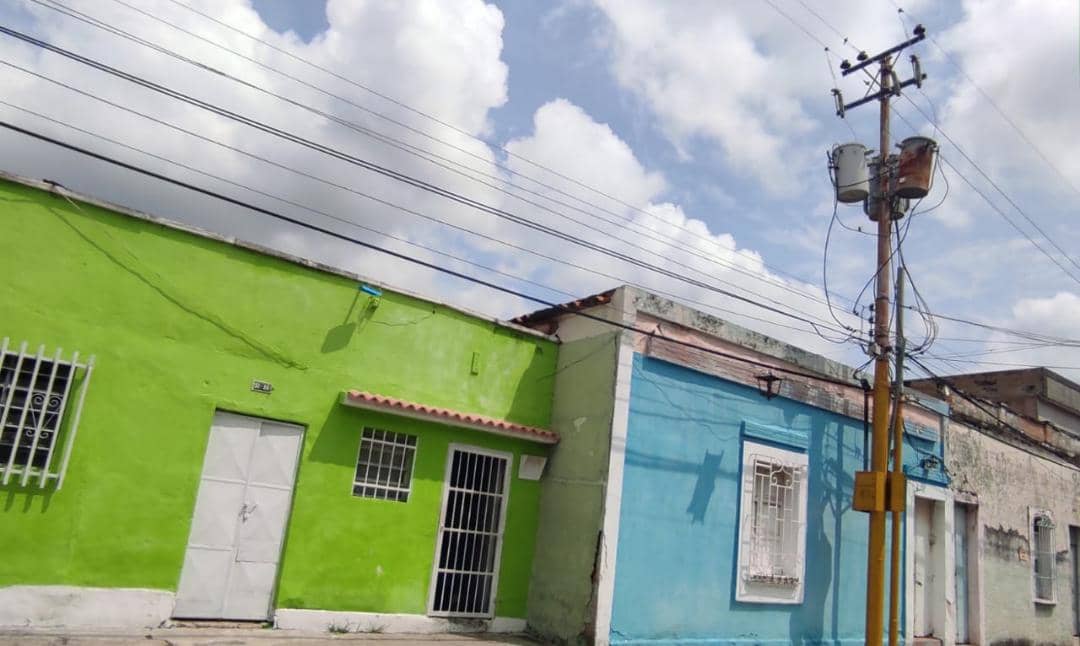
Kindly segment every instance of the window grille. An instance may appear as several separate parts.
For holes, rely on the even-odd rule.
[[[752,581],[785,585],[794,585],[799,582],[802,568],[799,558],[798,539],[803,520],[798,504],[803,470],[760,456],[753,456],[751,460],[753,467],[753,492],[751,497],[750,528],[747,544],[747,557],[742,565],[742,575]]]
[[[410,491],[417,440],[416,436],[367,427],[363,429],[353,486],[353,495],[363,497],[403,502],[407,502]]]
[[[744,441],[743,450],[738,556],[736,574],[736,601],[774,603],[798,603],[802,602],[805,565],[807,492],[806,487],[807,457],[805,453]]]
[[[27,353],[28,344],[24,341],[17,350],[10,348],[10,340],[5,338],[0,347],[0,481],[5,486],[13,483],[21,487],[36,485],[42,489],[54,480],[58,490],[63,484],[93,363],[93,356],[85,363],[80,363],[78,351],[65,360],[59,347],[50,356],[41,345],[35,353]],[[78,399],[63,445],[62,456],[56,456],[64,430],[65,415],[77,390]]]
[[[1034,596],[1036,601],[1051,602],[1055,601],[1055,555],[1053,534],[1054,524],[1049,516],[1040,514],[1035,517],[1033,524],[1033,533],[1032,537],[1033,553]]]
[[[490,617],[493,613],[504,524],[509,474],[510,455],[451,448],[442,517],[438,539],[438,550],[431,589],[430,614],[437,616],[472,617]]]

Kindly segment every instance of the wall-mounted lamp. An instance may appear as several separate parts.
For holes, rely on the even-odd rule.
[[[941,463],[938,457],[933,455],[930,455],[923,458],[920,462],[920,466],[925,470],[934,470],[938,469]]]
[[[361,284],[359,287],[359,291],[367,294],[372,297],[369,303],[369,307],[373,308],[377,308],[381,302],[382,291],[366,284]]]
[[[779,394],[780,383],[784,380],[780,377],[770,372],[765,374],[756,375],[756,379],[758,383],[759,392],[767,399],[771,399]]]

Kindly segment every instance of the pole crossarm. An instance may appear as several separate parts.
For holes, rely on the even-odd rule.
[[[853,65],[845,59],[841,64],[842,75],[846,76],[862,69],[876,62],[878,62],[904,49],[925,39],[926,35],[925,28],[920,24],[913,29],[915,36],[872,57],[864,58],[860,54],[860,61]]]

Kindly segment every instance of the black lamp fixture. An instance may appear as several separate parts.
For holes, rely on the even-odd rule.
[[[768,373],[756,375],[756,379],[758,383],[759,392],[767,399],[771,399],[779,394],[780,383],[784,380],[770,371],[770,372]]]

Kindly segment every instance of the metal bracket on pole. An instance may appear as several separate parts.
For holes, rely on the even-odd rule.
[[[836,113],[840,118],[844,118],[845,114],[845,106],[843,102],[842,94],[840,90],[835,87],[832,91],[836,108]]]

